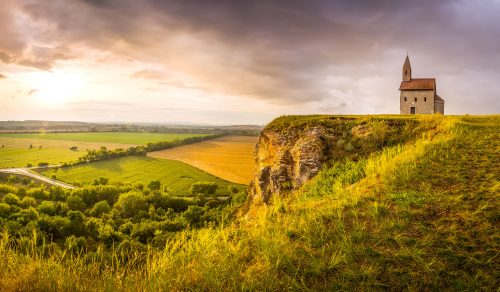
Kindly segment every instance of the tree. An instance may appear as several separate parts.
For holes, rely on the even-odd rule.
[[[191,194],[196,195],[213,195],[218,187],[216,183],[208,182],[195,182],[191,187]]]
[[[108,202],[104,200],[103,201],[97,202],[94,206],[92,210],[92,215],[96,217],[100,217],[103,214],[108,213],[111,209],[111,208]]]
[[[54,203],[51,201],[42,201],[38,207],[37,208],[38,212],[52,216],[56,214]]]
[[[160,190],[161,186],[161,182],[158,180],[154,180],[156,181],[152,181],[148,184],[148,188],[152,190]]]
[[[11,210],[11,206],[9,204],[5,203],[0,203],[0,217],[7,218],[9,215]]]
[[[143,194],[135,191],[130,191],[132,192],[125,193],[120,196],[117,202],[114,207],[117,209],[124,218],[128,218],[132,217],[136,214],[147,209],[147,205],[146,200]]]
[[[82,198],[76,195],[72,195],[68,197],[67,196],[66,202],[68,206],[69,209],[72,210],[84,211],[85,210],[87,206],[86,205],[83,201]]]

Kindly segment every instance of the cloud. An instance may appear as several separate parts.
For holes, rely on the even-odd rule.
[[[80,58],[78,51],[99,50],[137,62],[155,64],[166,70],[139,70],[129,75],[133,79],[141,79],[181,88],[194,89],[204,92],[208,98],[217,95],[237,96],[261,100],[277,105],[290,104],[298,105],[324,101],[323,111],[339,109],[346,99],[353,103],[359,102],[366,92],[380,95],[376,105],[389,103],[380,88],[394,87],[395,97],[400,68],[406,51],[419,60],[415,65],[417,75],[449,75],[467,71],[500,72],[500,42],[496,36],[500,35],[497,17],[500,13],[500,2],[493,0],[478,1],[434,0],[410,1],[382,0],[341,1],[313,0],[251,0],[245,1],[215,0],[202,4],[197,0],[169,1],[98,0],[8,1],[0,15],[0,60],[7,64],[16,64],[48,70],[66,58]],[[330,76],[348,76],[351,88],[342,88]],[[458,84],[467,83],[472,89],[476,80],[467,80],[459,75],[455,79]],[[378,84],[366,84],[357,81],[381,76]]]
[[[5,79],[8,77],[4,75],[5,74],[0,74],[0,79]]]

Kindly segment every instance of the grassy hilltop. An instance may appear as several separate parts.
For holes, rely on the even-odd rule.
[[[378,290],[386,289],[397,290],[497,290],[500,269],[498,224],[500,220],[498,198],[500,190],[500,116],[462,117],[445,116],[379,117],[362,117],[368,124],[393,119],[412,119],[404,131],[415,134],[403,142],[355,159],[336,160],[300,189],[284,198],[275,198],[271,205],[261,207],[228,223],[177,232],[166,240],[164,249],[156,249],[147,245],[146,250],[97,249],[91,252],[70,253],[48,247],[34,238],[21,238],[5,233],[0,242],[0,290],[146,290],[150,291],[191,289],[200,290]],[[267,126],[277,128],[318,123],[332,123],[328,116],[282,117]],[[426,128],[424,132],[413,132],[410,125]]]

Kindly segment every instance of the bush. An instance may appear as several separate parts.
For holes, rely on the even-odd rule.
[[[0,184],[0,194],[4,194],[11,193],[16,194],[18,193],[18,189],[16,187],[6,184]]]
[[[32,197],[27,196],[22,199],[21,204],[22,207],[26,208],[31,206],[32,207],[36,206],[36,199]]]
[[[213,195],[218,187],[216,183],[210,182],[195,182],[191,187],[191,194],[196,195]]]
[[[49,163],[47,162],[39,162],[38,165],[40,167],[45,167],[49,166]]]
[[[38,212],[52,216],[55,215],[56,212],[54,204],[52,201],[42,201],[38,207],[37,208]]]
[[[152,190],[160,190],[161,186],[161,182],[157,180],[153,181],[152,181],[148,184],[148,188]]]
[[[85,210],[87,206],[86,205],[80,197],[76,195],[72,195],[68,197],[67,196],[66,203],[67,205],[70,210],[76,210],[83,211]]]
[[[9,204],[5,203],[0,203],[0,217],[7,218],[9,215],[11,210],[11,206]]]
[[[103,177],[99,177],[99,178],[94,180],[93,185],[107,185],[109,182],[109,178]]]
[[[125,193],[120,196],[117,202],[114,207],[117,209],[124,218],[128,218],[132,217],[141,211],[147,211],[147,205],[146,200],[143,194],[135,191]]]
[[[95,204],[91,212],[93,216],[98,217],[99,217],[103,214],[104,214],[108,213],[111,209],[111,208],[108,202],[104,200]]]
[[[18,196],[12,193],[7,193],[9,194],[5,195],[2,201],[7,204],[12,205],[20,206],[21,204],[21,202]]]

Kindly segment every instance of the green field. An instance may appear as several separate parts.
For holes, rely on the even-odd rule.
[[[163,141],[171,141],[177,139],[181,140],[190,137],[206,136],[206,134],[183,134],[161,133],[126,132],[81,132],[77,133],[44,133],[22,134],[0,134],[0,145],[3,138],[21,138],[35,140],[43,139],[44,140],[78,141],[92,142],[113,143],[141,145],[146,145],[147,143],[151,143]]]
[[[47,162],[51,164],[61,164],[65,162],[73,162],[85,154],[86,150],[91,150],[98,149],[103,146],[109,149],[121,148],[126,149],[132,146],[139,145],[144,145],[151,142],[166,141],[171,141],[177,139],[184,139],[190,137],[207,136],[204,134],[172,134],[142,133],[102,132],[98,133],[88,132],[83,133],[15,134],[0,134],[0,168],[21,167],[26,167],[28,163],[35,166],[40,162]],[[74,146],[78,147],[77,152],[69,149]],[[34,146],[30,150],[30,145]]]
[[[232,183],[223,180],[182,162],[164,159],[159,159],[137,156],[129,156],[125,157],[58,169],[45,170],[40,173],[47,176],[56,175],[57,179],[69,183],[79,183],[85,185],[91,184],[97,178],[102,177],[106,177],[110,179],[110,183],[140,183],[147,184],[153,180],[161,180],[162,186],[166,186],[171,194],[177,196],[186,196],[190,195],[190,188],[193,183],[199,181],[215,182],[219,185],[217,195],[227,195],[227,189]]]

